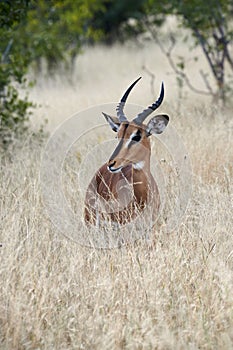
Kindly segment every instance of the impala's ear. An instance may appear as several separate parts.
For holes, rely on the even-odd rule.
[[[161,115],[157,115],[152,118],[147,125],[146,130],[147,136],[149,136],[152,134],[161,134],[164,130],[168,124],[169,120],[169,116],[164,114],[159,114]]]
[[[105,114],[107,113],[102,112],[102,113],[109,124],[113,131],[118,132],[120,125],[120,123],[117,117],[113,117],[109,115]]]

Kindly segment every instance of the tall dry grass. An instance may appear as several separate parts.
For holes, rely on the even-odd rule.
[[[97,48],[89,49],[77,62],[77,79],[70,87],[61,75],[49,81],[40,79],[32,94],[35,100],[43,106],[34,114],[38,119],[41,115],[48,118],[50,130],[74,112],[94,104],[116,101],[130,81],[143,73],[141,67],[145,63],[158,74],[155,88],[159,87],[161,78],[165,81],[167,93],[162,110],[168,113],[187,147],[193,168],[193,188],[191,201],[179,228],[170,234],[164,234],[163,229],[157,230],[152,245],[142,240],[121,249],[101,250],[81,246],[67,239],[56,231],[45,212],[40,190],[39,178],[40,162],[45,144],[31,137],[26,138],[24,144],[15,142],[8,154],[1,157],[1,169],[0,208],[1,212],[0,235],[1,248],[0,281],[1,300],[0,305],[0,349],[7,349],[231,349],[233,344],[233,254],[232,205],[233,145],[231,111],[219,109],[208,100],[204,101],[190,94],[181,101],[177,101],[177,90],[174,77],[170,73],[169,67],[163,62],[156,47],[139,52],[134,48],[114,47],[108,50]],[[146,105],[152,100],[148,77],[139,85],[132,94],[131,102]]]

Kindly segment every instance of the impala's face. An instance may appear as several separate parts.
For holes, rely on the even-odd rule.
[[[137,170],[142,170],[145,165],[149,166],[150,151],[151,151],[149,136],[153,134],[159,134],[163,132],[169,121],[169,117],[164,114],[157,115],[152,118],[147,125],[143,124],[144,120],[160,106],[163,100],[164,94],[164,86],[162,82],[159,99],[150,106],[137,115],[131,122],[128,121],[123,111],[125,103],[130,92],[135,85],[141,78],[138,78],[126,91],[120,101],[116,109],[117,113],[117,117],[113,117],[104,113],[103,114],[113,131],[117,132],[117,135],[119,142],[116,148],[107,163],[109,171],[113,172],[120,172],[122,168],[130,164]]]
[[[110,158],[108,162],[108,169],[112,172],[119,172],[124,167],[130,164],[133,164],[134,169],[141,170],[145,164],[145,160],[149,158],[150,154],[150,141],[148,136],[146,132],[146,127],[143,125],[139,126],[132,122],[124,122],[120,124],[117,135],[119,142],[116,148]]]
[[[134,122],[135,121],[130,122],[128,121],[120,122],[116,117],[112,117],[104,113],[103,113],[106,119],[111,127],[113,131],[117,132],[117,138],[119,139],[119,143],[111,156],[107,164],[109,171],[114,172],[119,172],[124,167],[130,164],[137,170],[142,170],[144,166],[149,164],[149,160],[151,151],[149,136],[153,134],[161,134],[166,127],[169,121],[169,117],[163,114],[154,116],[147,125],[141,123],[140,125]]]

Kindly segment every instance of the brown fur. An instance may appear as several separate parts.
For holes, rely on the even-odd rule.
[[[143,211],[147,205],[153,206],[154,214],[157,215],[160,203],[158,189],[154,179],[150,171],[150,158],[151,150],[149,137],[146,136],[145,125],[139,126],[133,123],[122,123],[118,132],[118,137],[120,140],[120,147],[118,152],[114,151],[108,163],[106,163],[97,171],[88,187],[85,202],[85,219],[86,223],[96,224],[97,220],[105,220],[112,221],[124,224],[133,219]],[[132,186],[132,200],[124,208],[116,207],[115,212],[109,212],[109,204],[111,200],[118,204],[119,199],[118,197],[119,193],[117,186],[120,182],[127,183]],[[130,152],[125,145],[131,135],[136,130],[140,130],[142,137],[141,142],[131,147]],[[122,166],[121,172],[113,173],[107,167],[113,162],[115,162],[115,168]],[[139,161],[144,161],[144,166],[142,170],[134,169],[132,164]],[[99,204],[101,201],[101,209]]]

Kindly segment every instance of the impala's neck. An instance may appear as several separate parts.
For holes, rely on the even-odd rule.
[[[149,148],[148,150],[144,155],[143,160],[139,160],[138,162],[133,164],[133,167],[135,175],[140,173],[140,175],[144,173],[147,177],[148,176],[151,174],[150,167],[150,156],[151,152]]]
[[[150,152],[148,152],[147,156],[144,157],[144,159],[133,165],[132,169],[133,181],[134,191],[134,195],[137,201],[140,202],[147,202],[150,194],[149,195],[148,189],[151,188],[151,184],[153,180],[152,177],[150,170]]]

